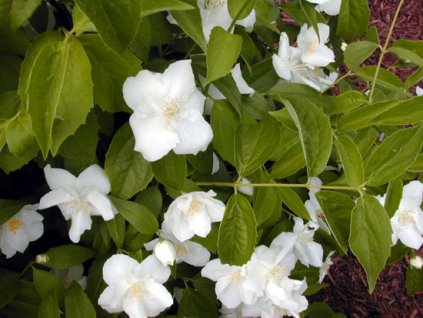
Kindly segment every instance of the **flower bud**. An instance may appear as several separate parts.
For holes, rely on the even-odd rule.
[[[160,240],[155,246],[153,251],[155,256],[165,265],[171,265],[174,263],[176,256],[176,251],[174,246],[170,241],[166,240]]]
[[[410,265],[417,269],[421,269],[423,266],[423,258],[417,255],[413,257],[410,260]]]

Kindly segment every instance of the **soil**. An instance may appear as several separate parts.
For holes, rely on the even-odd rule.
[[[368,293],[365,273],[355,256],[349,255],[335,258],[327,276],[324,281],[328,286],[317,294],[310,298],[310,302],[321,301],[330,305],[334,311],[341,312],[352,318],[372,317],[391,318],[408,317],[412,318],[423,317],[423,291],[408,297],[405,285],[406,272],[409,265],[407,258],[385,268],[380,275],[373,294]],[[398,39],[423,40],[423,0],[406,0],[401,10],[392,36],[391,41]],[[370,24],[378,29],[381,45],[385,43],[393,17],[400,0],[368,0],[372,12]],[[383,61],[383,67],[389,68],[404,81],[416,68],[403,68],[393,67],[397,59],[394,54],[387,54]],[[375,65],[380,57],[378,52],[366,61],[366,65]],[[423,87],[423,80],[418,84]]]

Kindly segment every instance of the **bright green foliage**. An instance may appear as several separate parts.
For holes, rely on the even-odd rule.
[[[234,265],[243,265],[249,260],[254,250],[257,238],[256,223],[254,212],[249,202],[246,197],[240,194],[233,194],[226,205],[225,214],[219,229],[218,246],[218,253],[222,263],[228,263]]]
[[[345,176],[349,185],[353,187],[358,187],[364,184],[364,170],[361,155],[359,150],[352,139],[346,135],[343,135],[336,138],[336,144],[339,155],[344,168]]]
[[[112,188],[112,194],[123,199],[129,199],[135,194],[145,189],[152,179],[153,175],[151,164],[144,159],[141,154],[134,150],[135,143],[133,135],[129,125],[124,125],[116,134],[112,142],[106,155],[105,168],[110,180]]]
[[[370,15],[370,11],[369,6],[367,0],[343,0],[338,20],[337,34],[341,36],[346,40],[350,42],[356,39],[366,31]]]
[[[56,298],[55,295],[51,294],[45,298],[40,304],[39,311],[39,317],[52,318],[60,318],[60,309]]]
[[[8,17],[10,25],[9,26],[12,31],[16,31],[19,27],[31,17],[35,10],[40,4],[42,0],[4,0],[2,4],[2,8],[1,13],[6,15],[6,11],[8,13]]]
[[[345,64],[352,70],[354,70],[372,54],[378,47],[378,45],[372,42],[366,41],[358,41],[360,42],[355,42],[348,45],[345,52],[344,59]]]
[[[187,173],[186,156],[177,155],[172,151],[163,158],[157,161],[152,163],[152,167],[154,176],[159,182],[169,187],[177,190],[181,190],[184,186]]]
[[[84,123],[87,115],[93,104],[91,75],[90,77],[91,66],[80,42],[71,36],[62,37],[59,33],[44,33],[32,45],[22,65],[22,70],[18,91],[23,103],[27,108],[32,121],[33,131],[44,157],[47,157],[48,153],[56,154],[60,146],[66,138],[73,134],[80,125]]]
[[[96,313],[93,305],[85,293],[80,285],[74,281],[71,285],[67,290],[65,296],[65,309],[66,317],[73,318],[96,318]]]
[[[171,10],[173,11],[180,10],[190,10],[194,9],[194,7],[182,1],[176,0],[143,0],[141,3],[141,16],[145,16],[153,14],[159,12]]]
[[[210,299],[195,290],[193,290],[190,288],[186,288],[183,294],[178,312],[178,317],[195,317],[216,318],[218,317],[218,313],[214,304]]]
[[[256,0],[228,0],[228,9],[231,16],[234,20],[240,20],[246,18],[250,13],[254,7],[256,2]]]
[[[64,269],[81,264],[90,258],[94,255],[94,251],[91,249],[85,247],[72,244],[73,245],[64,245],[55,247],[48,250],[48,251],[42,254],[48,259],[42,264],[51,268],[60,269]]]
[[[84,13],[85,13],[95,26],[107,46],[120,53],[126,49],[134,37],[137,31],[141,16],[141,1],[137,0],[118,0],[114,1],[102,0],[94,0],[90,1],[82,0],[76,0],[75,2]]]
[[[358,199],[356,206],[352,211],[349,244],[352,252],[359,260],[366,272],[370,293],[374,290],[377,278],[381,270],[383,269],[390,254],[391,238],[391,228],[389,219],[387,213],[376,199],[369,195],[364,195]]]

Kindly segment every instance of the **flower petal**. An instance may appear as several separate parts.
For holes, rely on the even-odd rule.
[[[240,93],[241,94],[252,94],[255,92],[247,83],[243,77],[241,71],[240,64],[238,63],[232,68],[231,73],[233,78]]]
[[[130,118],[129,122],[135,137],[135,150],[140,152],[147,161],[155,161],[160,159],[176,146],[179,141],[179,137],[176,133],[162,117],[155,117],[143,119],[133,114]]]
[[[121,254],[117,254],[110,257],[105,263],[103,267],[103,278],[105,282],[109,285],[111,285],[117,282],[125,280],[129,276],[130,276],[131,271],[140,264],[134,259],[126,255]]]
[[[111,189],[110,181],[104,170],[98,164],[93,164],[81,172],[78,177],[78,181],[85,186],[92,188],[96,190],[105,195],[109,193]]]
[[[168,68],[164,71],[162,79],[163,83],[168,95],[173,98],[179,98],[186,95],[191,95],[193,91],[197,89],[195,85],[195,81],[194,76],[191,65],[191,60],[180,60],[169,65]]]
[[[76,182],[76,177],[67,171],[63,169],[57,168],[52,168],[48,163],[48,165],[44,167],[44,170],[46,181],[52,191],[53,190],[69,187],[74,187],[74,186]]]
[[[157,257],[153,255],[150,255],[142,261],[140,265],[136,268],[137,274],[138,272],[140,276],[149,276],[153,278],[155,280],[160,283],[163,283],[167,281],[171,273],[169,267],[163,265]]]
[[[146,300],[145,298],[144,304],[146,312],[149,317],[157,316],[161,312],[173,304],[173,297],[164,286],[155,282],[149,282],[145,285],[148,291],[148,296]]]
[[[108,312],[111,313],[118,313],[123,311],[123,305],[122,307],[123,299],[123,298],[126,292],[126,289],[115,288],[119,286],[117,285],[106,287],[99,297],[98,302],[99,305]]]
[[[186,254],[182,255],[181,256],[181,260],[191,265],[200,267],[204,266],[209,262],[210,258],[210,252],[204,247],[200,244],[195,242],[189,241],[184,241],[186,242],[182,243],[186,250]],[[178,261],[178,256],[177,259]]]
[[[105,221],[107,221],[113,219],[115,215],[115,211],[111,202],[105,195],[97,191],[92,191],[88,192],[86,196],[86,201],[92,205],[96,209],[96,213],[91,213],[94,215],[101,215]]]
[[[90,214],[82,211],[77,213],[73,213],[71,217],[71,226],[69,232],[69,236],[72,242],[77,243],[80,241],[80,237],[86,230],[90,230],[91,228],[92,222]]]
[[[72,195],[62,189],[55,189],[44,195],[40,200],[38,208],[41,209],[45,209],[53,206],[72,201],[74,198]]]

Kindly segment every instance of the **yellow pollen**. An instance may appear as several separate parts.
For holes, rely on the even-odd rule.
[[[320,45],[319,41],[315,40],[311,42],[307,49],[307,53],[310,54],[314,54],[318,49]]]
[[[179,108],[180,108],[178,101],[174,99],[169,99],[169,100],[165,105],[163,113],[163,116],[167,119],[171,119],[175,117],[179,112]]]
[[[325,216],[322,210],[318,210],[316,213],[316,216],[323,220],[325,220]]]
[[[23,222],[19,219],[12,219],[7,223],[10,231],[14,233],[15,234],[17,230],[21,228],[23,226]]]
[[[67,208],[70,213],[88,212],[91,210],[89,204],[82,202],[78,200],[73,200],[68,204]]]
[[[223,0],[205,0],[205,9],[214,10],[215,10],[221,7],[225,4],[225,1]]]
[[[189,252],[187,251],[186,247],[182,244],[178,244],[175,246],[176,254],[180,256],[185,255]]]
[[[403,225],[410,225],[414,223],[414,220],[413,213],[408,211],[401,211],[399,214],[398,219],[399,223]]]
[[[231,282],[236,284],[241,282],[243,279],[242,275],[241,274],[241,270],[238,270],[234,271],[231,275],[231,279],[230,277]]]
[[[285,266],[278,265],[273,267],[269,274],[270,278],[276,282],[278,284],[280,284],[285,277],[289,274]]]
[[[132,284],[130,288],[129,289],[128,294],[129,298],[133,301],[140,298],[144,297],[147,293],[147,291],[143,284],[137,282],[137,283]]]
[[[196,215],[200,207],[200,206],[196,201],[192,201],[190,204],[188,212],[188,215],[192,217]]]

